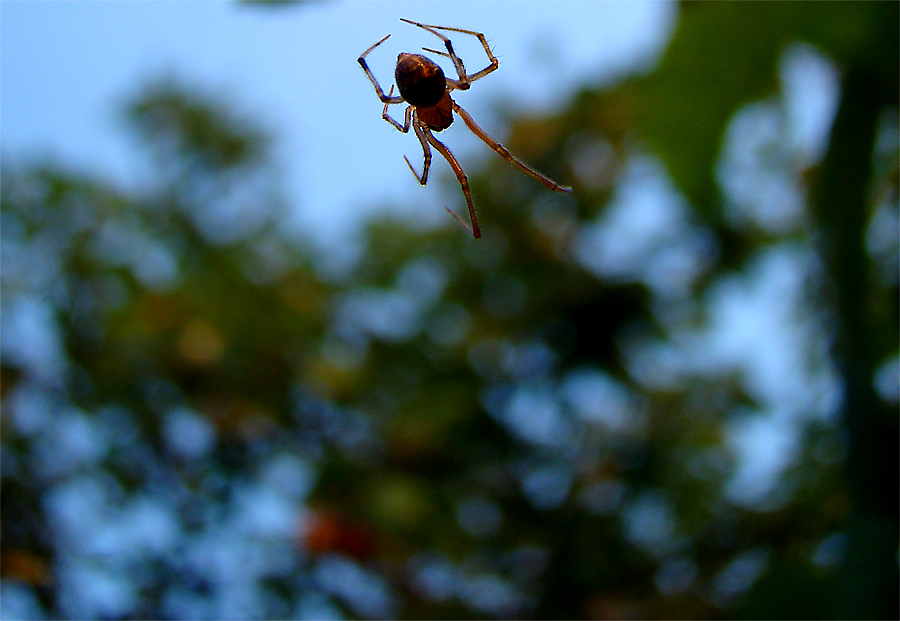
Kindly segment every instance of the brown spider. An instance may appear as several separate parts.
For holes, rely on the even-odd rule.
[[[448,128],[452,123],[454,110],[460,116],[471,131],[502,157],[552,190],[570,193],[572,188],[558,184],[511,155],[508,150],[488,135],[450,96],[452,89],[468,90],[473,82],[496,70],[500,64],[493,54],[483,34],[458,28],[426,25],[400,18],[405,22],[419,27],[435,35],[445,43],[447,53],[427,48],[422,49],[451,59],[458,76],[458,80],[447,78],[436,63],[421,54],[399,53],[395,73],[399,96],[393,96],[393,84],[388,95],[385,94],[365,61],[367,55],[391,35],[385,37],[366,50],[357,60],[374,86],[381,101],[385,104],[382,117],[400,131],[407,134],[411,125],[423,149],[424,167],[421,177],[404,155],[404,159],[421,185],[426,185],[432,156],[429,144],[442,154],[455,172],[465,197],[471,222],[471,228],[447,207],[448,213],[477,239],[481,236],[466,175],[448,148],[433,136],[432,130],[438,132]],[[444,30],[473,35],[479,39],[490,61],[487,67],[471,75],[467,74],[462,61],[455,53],[450,40],[436,30]],[[402,125],[388,114],[388,105],[408,103]]]

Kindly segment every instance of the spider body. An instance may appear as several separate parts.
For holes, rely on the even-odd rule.
[[[433,131],[441,131],[448,128],[453,122],[452,103],[447,86],[447,80],[441,67],[425,56],[417,54],[401,53],[398,57],[395,73],[395,80],[402,99],[414,108],[415,117]]]
[[[430,147],[437,149],[453,169],[461,186],[467,204],[471,227],[465,223],[447,207],[447,212],[476,238],[481,236],[466,175],[449,149],[432,134],[448,128],[453,123],[453,112],[457,113],[471,131],[502,157],[552,190],[571,193],[571,188],[558,184],[514,157],[503,146],[488,135],[450,96],[451,90],[469,90],[471,83],[498,69],[499,63],[481,33],[456,28],[425,25],[405,19],[400,19],[434,34],[443,41],[447,52],[424,48],[422,49],[450,59],[458,75],[458,80],[447,78],[440,66],[421,54],[399,53],[395,71],[395,78],[399,96],[393,96],[394,86],[386,96],[366,63],[365,57],[391,35],[385,37],[370,47],[357,59],[385,106],[381,117],[405,134],[412,127],[423,149],[424,161],[421,177],[406,157],[404,159],[421,185],[426,185],[432,156]],[[490,62],[488,66],[472,75],[467,73],[462,61],[454,52],[451,41],[437,30],[451,31],[472,35],[479,39]],[[388,105],[407,103],[402,125],[388,114]]]
[[[415,106],[414,115],[418,120],[423,123],[430,129],[439,132],[449,127],[453,122],[453,101],[448,93],[445,93],[436,105],[427,107],[419,106]]]
[[[418,54],[400,53],[398,58],[395,70],[395,80],[401,97],[410,104],[416,107],[428,107],[435,106],[447,93],[447,82],[443,71],[441,67],[426,57]]]

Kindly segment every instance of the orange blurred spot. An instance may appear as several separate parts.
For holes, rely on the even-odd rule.
[[[371,558],[375,552],[375,542],[371,532],[366,529],[351,524],[344,518],[335,512],[328,510],[321,510],[310,513],[305,522],[303,530],[303,539],[307,549],[316,554],[331,552],[339,552],[361,561]]]
[[[205,365],[217,361],[222,355],[225,348],[225,341],[216,329],[209,323],[203,320],[195,319],[187,324],[182,330],[178,339],[178,348],[183,357],[189,361],[199,365]]]
[[[25,550],[11,550],[3,553],[0,562],[1,574],[5,579],[14,578],[33,585],[45,584],[49,581],[48,564],[46,560]]]

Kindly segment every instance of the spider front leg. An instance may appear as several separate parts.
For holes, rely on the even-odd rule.
[[[440,38],[445,44],[448,53],[442,52],[428,48],[422,48],[426,51],[438,54],[451,59],[458,74],[460,81],[448,80],[454,87],[460,90],[467,90],[471,83],[489,74],[499,67],[499,61],[493,54],[487,41],[482,33],[458,28],[427,25],[401,18],[401,21],[420,27]],[[442,30],[462,33],[477,37],[483,48],[490,62],[485,68],[471,75],[467,74],[462,61],[456,54],[449,39],[436,30]]]
[[[394,104],[401,103],[404,101],[401,96],[393,97],[389,95],[385,96],[381,87],[365,61],[365,57],[380,44],[390,37],[390,34],[389,34],[369,48],[358,58],[358,62],[363,69],[373,85],[380,100],[386,104]]]

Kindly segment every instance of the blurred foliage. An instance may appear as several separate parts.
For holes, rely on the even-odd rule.
[[[2,173],[2,562],[4,606],[25,616],[149,618],[368,617],[439,618],[897,618],[898,593],[897,403],[874,392],[874,379],[886,367],[896,383],[898,299],[895,238],[881,251],[876,228],[897,220],[897,3],[704,3],[685,5],[671,44],[655,72],[605,90],[583,89],[557,117],[514,118],[506,144],[539,170],[575,188],[572,197],[555,196],[499,159],[469,173],[485,236],[476,243],[452,224],[426,232],[390,217],[370,224],[359,261],[341,277],[317,272],[315,254],[281,226],[286,212],[266,131],[215,98],[172,80],[156,81],[134,95],[125,119],[154,161],[152,184],[133,193],[50,166],[17,166],[4,157]],[[825,157],[799,157],[779,134],[767,153],[803,196],[801,215],[781,228],[732,217],[737,207],[720,177],[729,127],[747,106],[779,103],[779,62],[796,42],[806,42],[838,69],[840,100]],[[785,265],[800,273],[780,291],[792,321],[769,335],[801,350],[778,395],[767,393],[749,367],[709,349],[721,296],[785,277]],[[742,479],[741,436],[784,411],[797,439],[775,486],[753,493],[756,478]],[[637,233],[615,228],[628,220],[642,224]],[[755,350],[779,349],[781,342],[755,342]]]
[[[641,134],[664,160],[679,187],[699,210],[717,209],[717,187],[713,175],[726,123],[742,104],[771,93],[777,85],[777,65],[780,55],[789,43],[802,39],[823,50],[842,67],[856,67],[876,75],[880,87],[896,101],[898,87],[895,67],[897,63],[898,32],[884,25],[893,23],[898,11],[889,3],[816,3],[814,9],[797,3],[768,2],[738,3],[721,2],[705,7],[690,2],[683,5],[684,16],[658,70],[641,83],[639,126]]]

